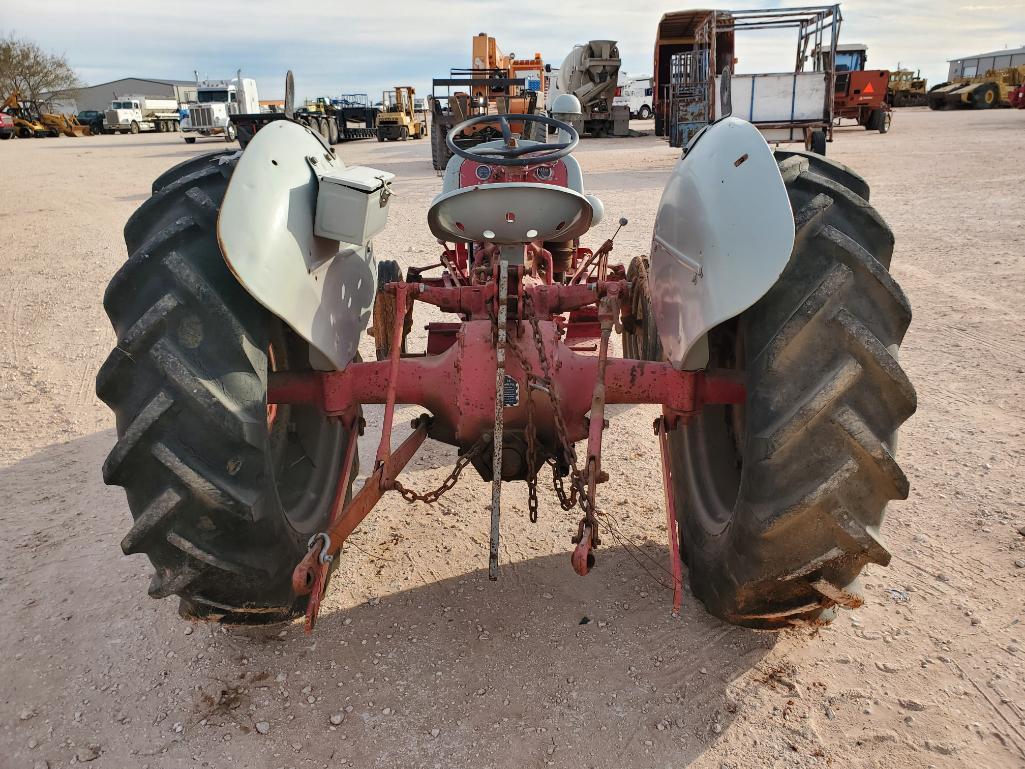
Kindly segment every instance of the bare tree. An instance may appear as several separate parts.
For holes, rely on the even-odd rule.
[[[48,53],[33,41],[17,37],[11,33],[0,38],[0,100],[16,90],[23,99],[38,99],[55,100],[73,98],[76,90],[83,85],[63,54]]]

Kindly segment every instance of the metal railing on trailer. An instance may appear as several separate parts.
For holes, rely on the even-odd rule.
[[[335,112],[340,141],[375,138],[377,129],[377,120],[381,109],[372,105],[368,93],[354,93],[352,94],[343,94],[334,102]]]
[[[842,18],[839,5],[731,11],[712,11],[697,25],[692,50],[674,53],[670,60],[670,77],[661,94],[667,105],[668,139],[673,146],[682,146],[702,127],[725,115],[725,110],[716,102],[721,74],[714,71],[713,62],[733,59],[735,33],[759,30],[797,29],[797,42],[794,71],[779,73],[735,74],[730,80],[731,113],[754,123],[770,142],[804,142],[807,147],[825,153],[825,141],[832,139],[836,49]],[[823,55],[811,56],[813,50],[821,51]]]

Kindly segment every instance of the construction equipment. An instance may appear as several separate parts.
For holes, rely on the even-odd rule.
[[[19,92],[13,91],[0,106],[0,110],[12,116],[16,136],[22,138],[43,138],[59,135],[56,130],[43,124],[38,113],[31,102],[22,102]]]
[[[879,531],[887,501],[907,497],[908,483],[894,459],[897,427],[916,410],[916,393],[897,362],[911,307],[888,271],[894,235],[870,205],[866,182],[844,166],[804,152],[772,152],[757,128],[737,117],[721,117],[693,140],[670,176],[654,219],[651,257],[635,256],[627,269],[611,260],[618,228],[604,224],[604,205],[585,188],[573,125],[547,116],[484,113],[452,126],[445,137],[451,159],[425,220],[439,256],[402,274],[371,242],[386,226],[395,175],[381,169],[346,166],[317,134],[287,118],[267,123],[244,149],[192,158],[162,175],[124,230],[129,257],[104,294],[118,342],[97,375],[97,394],[115,411],[118,438],[102,469],[106,483],[125,486],[135,522],[122,542],[124,553],[146,553],[156,568],[149,595],[179,595],[185,617],[257,624],[306,613],[309,631],[346,538],[389,491],[410,504],[437,502],[471,464],[491,491],[488,574],[498,579],[501,529],[512,524],[502,498],[504,482],[526,485],[526,520],[539,522],[539,473],[548,471],[565,516],[549,523],[567,532],[573,570],[582,577],[595,566],[597,548],[621,536],[615,505],[600,491],[616,483],[603,459],[611,405],[647,403],[661,406],[653,427],[662,463],[674,612],[680,612],[683,590],[681,539],[692,589],[712,613],[734,623],[766,629],[826,623],[837,609],[861,605],[857,577],[863,566],[890,560]],[[455,447],[459,457],[441,487],[420,492],[401,474],[427,437]],[[357,440],[366,404],[383,405],[379,448],[357,493]],[[496,124],[501,138],[466,148],[459,138]],[[398,437],[397,407],[408,404],[426,410]],[[408,331],[426,304],[426,343],[415,351]],[[371,325],[378,361],[359,359],[361,336]],[[552,111],[582,114],[575,97],[562,93]],[[528,135],[556,130],[551,144],[517,137],[514,122]],[[621,329],[626,359],[611,354],[611,336]]]
[[[75,115],[67,115],[60,113],[45,113],[41,112],[39,116],[40,122],[51,131],[55,131],[59,134],[74,138],[81,136],[88,136],[92,134],[89,126],[80,124]]]
[[[927,97],[929,109],[938,110],[953,108],[984,109],[1010,106],[1010,94],[1025,82],[1025,64],[1021,66],[987,70],[984,74],[939,84],[928,91]]]
[[[837,44],[835,54],[834,103],[834,117],[837,122],[846,119],[853,120],[866,129],[886,133],[891,126],[892,114],[888,99],[890,75],[889,70],[866,70],[867,56],[867,45],[855,43],[851,44]],[[813,55],[826,57],[826,52],[816,49]],[[820,68],[826,70],[829,64],[824,61]]]
[[[417,110],[415,106],[415,89],[410,86],[396,86],[393,90],[384,92],[382,98],[382,107],[378,118],[377,137],[379,142],[400,140],[404,141],[411,137],[417,139],[427,136],[427,118],[426,109]]]
[[[1025,82],[1010,92],[1008,99],[1009,100],[1009,104],[1012,108],[1025,109]]]
[[[338,124],[335,115],[335,111],[330,99],[323,97],[318,97],[313,100],[307,100],[304,105],[296,109],[291,118],[308,126],[313,130],[318,132],[330,145],[338,142],[337,128]]]
[[[555,94],[572,94],[580,102],[583,112],[574,126],[580,134],[597,137],[629,135],[630,106],[615,103],[618,88],[621,60],[616,42],[611,40],[592,40],[585,44],[575,46],[562,62],[556,79]]]
[[[451,68],[449,77],[433,79],[432,93],[428,100],[431,112],[430,123],[433,168],[442,171],[451,157],[447,136],[452,127],[471,117],[486,115],[530,115],[542,113],[545,100],[543,85],[544,66],[540,53],[535,53],[532,59],[516,59],[513,54],[504,54],[498,47],[496,39],[481,32],[472,39],[471,68]],[[457,138],[460,147],[467,148],[495,139],[502,135],[497,121],[479,121]],[[540,123],[513,121],[510,125],[516,134],[526,129],[541,130]],[[541,134],[523,138],[544,139]]]
[[[925,106],[927,102],[927,80],[921,77],[919,71],[898,68],[890,73],[890,78],[887,91],[887,101],[893,107]]]
[[[667,136],[672,147],[681,147],[713,121],[727,115],[737,115],[757,125],[769,143],[803,142],[806,148],[824,156],[827,142],[832,139],[834,112],[834,84],[836,49],[842,18],[838,5],[746,11],[686,10],[663,15],[656,34],[654,64],[655,134]],[[743,31],[796,29],[797,33],[796,65],[794,72],[738,74],[739,59],[735,57],[735,37]]]

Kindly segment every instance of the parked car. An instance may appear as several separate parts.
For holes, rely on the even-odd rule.
[[[0,112],[0,140],[8,140],[16,135],[14,120],[13,116],[5,112]]]
[[[96,135],[103,134],[104,112],[96,110],[85,110],[78,113],[77,120],[81,124],[89,127],[91,134]]]

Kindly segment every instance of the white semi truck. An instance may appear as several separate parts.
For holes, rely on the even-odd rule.
[[[103,129],[105,133],[136,134],[142,132],[171,132],[179,130],[179,105],[176,99],[135,95],[114,98],[110,107],[105,111]]]
[[[195,143],[199,136],[212,137],[222,135],[227,142],[233,142],[237,136],[237,129],[231,120],[232,115],[260,113],[259,98],[255,79],[242,78],[240,70],[236,78],[229,80],[197,80],[197,102],[188,104],[188,115],[183,117],[181,123],[181,131],[186,134],[185,139],[187,143]]]

